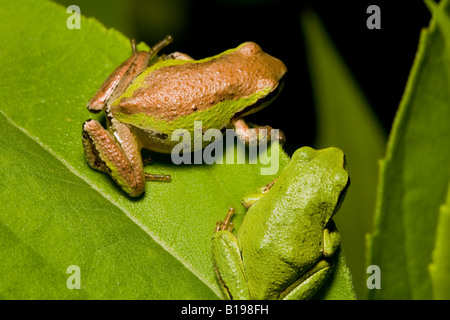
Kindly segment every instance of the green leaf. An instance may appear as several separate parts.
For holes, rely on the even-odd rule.
[[[72,1],[70,0],[56,0],[55,2],[60,4],[67,8],[71,5],[76,4],[80,9],[82,14],[87,17],[92,17],[107,27],[113,27],[128,37],[136,37],[137,32],[134,21],[131,20],[137,18],[133,15],[133,11],[137,9],[138,1],[134,0],[116,0],[112,1],[106,0],[95,0],[97,1],[83,0]],[[149,20],[150,18],[147,14],[146,18]],[[152,15],[156,15],[153,11]]]
[[[342,245],[355,282],[355,288],[359,297],[364,294],[366,274],[365,261],[365,235],[371,231],[378,173],[378,160],[384,156],[385,140],[385,135],[370,106],[363,94],[328,37],[316,14],[312,12],[307,12],[302,15],[302,21],[307,51],[308,65],[310,69],[318,119],[318,135],[316,147],[321,148],[332,146],[340,147],[345,153],[349,166],[351,185],[341,210],[334,218],[339,229],[342,234]]]
[[[436,240],[434,249],[432,262],[429,267],[429,271],[432,283],[433,291],[433,299],[447,300],[450,299],[450,275],[448,271],[450,270],[450,252],[448,249],[448,245],[450,242],[450,234],[448,231],[450,228],[450,187],[448,190],[446,202],[440,208],[440,212],[438,221],[438,225],[436,235]]]
[[[220,295],[212,264],[211,239],[217,219],[223,219],[230,205],[237,209],[235,223],[237,229],[245,213],[240,201],[242,196],[271,181],[275,176],[261,175],[261,164],[192,165],[174,166],[168,156],[156,155],[154,163],[146,167],[147,172],[171,174],[171,183],[147,183],[145,194],[137,199],[128,198],[107,175],[90,169],[85,160],[81,140],[81,124],[91,117],[104,121],[104,115],[92,115],[86,108],[86,103],[110,72],[130,55],[129,40],[114,30],[105,28],[93,19],[81,18],[81,29],[67,29],[67,9],[48,1],[6,0],[0,3],[2,30],[0,34],[1,99],[0,112],[0,195],[2,202],[0,214],[0,299],[218,299]],[[81,290],[68,289],[68,266],[79,265]],[[341,285],[351,289],[350,278],[344,278],[329,290],[341,290],[332,296],[344,299],[348,297]],[[278,157],[280,169],[290,160],[277,144],[272,144],[270,152]],[[345,266],[339,262],[335,277],[345,271]]]
[[[440,205],[444,203],[450,178],[450,127],[447,122],[450,117],[450,77],[450,68],[449,33],[446,27],[450,10],[449,1],[443,1],[437,6],[430,1],[426,1],[433,13],[433,17],[429,27],[422,32],[418,50],[399,109],[397,113],[388,144],[386,157],[381,164],[381,175],[378,193],[374,232],[370,239],[369,264],[378,265],[381,271],[381,289],[368,292],[371,299],[432,299],[432,288],[428,268],[431,261],[431,253],[435,245],[435,237]]]
[[[158,243],[149,236],[148,231],[113,202],[102,196],[79,177],[73,169],[49,150],[9,121],[1,114],[0,119],[0,159],[1,167],[0,197],[2,201],[0,220],[0,271],[2,278],[0,289],[0,299],[132,299],[157,297],[161,299],[180,298],[215,298],[213,292],[193,273]],[[66,283],[69,276],[66,269],[73,264],[79,266],[82,290],[69,290]]]

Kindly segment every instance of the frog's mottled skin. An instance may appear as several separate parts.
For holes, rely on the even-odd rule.
[[[133,42],[133,54],[110,75],[87,105],[91,112],[105,111],[107,116],[107,131],[97,120],[88,120],[83,125],[83,144],[87,160],[91,167],[109,174],[121,187],[125,192],[134,197],[143,193],[145,186],[145,180],[170,180],[169,176],[144,174],[141,153],[142,148],[161,153],[170,153],[180,140],[171,140],[172,133],[178,129],[185,129],[190,134],[191,142],[190,146],[194,148],[194,123],[201,121],[203,133],[209,129],[235,128],[242,141],[248,142],[250,138],[248,127],[241,117],[259,110],[266,106],[273,100],[280,88],[279,83],[287,70],[283,62],[263,52],[257,44],[248,42],[215,56],[199,60],[194,60],[185,54],[175,53],[157,58],[157,51],[172,41],[172,37],[167,37],[148,51],[137,51]],[[282,132],[279,139],[283,140]]]
[[[295,152],[290,162],[271,186],[269,190],[251,205],[239,229],[236,238],[221,222],[213,238],[213,251],[217,274],[225,296],[230,299],[306,299],[311,297],[319,288],[334,267],[330,260],[340,244],[340,237],[331,218],[338,210],[346,192],[349,181],[344,155],[341,150],[334,148],[320,150],[304,147]]]

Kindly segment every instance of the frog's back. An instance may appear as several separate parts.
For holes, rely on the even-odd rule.
[[[246,43],[235,49],[211,58],[195,61],[166,60],[149,68],[134,81],[140,85],[131,86],[119,100],[118,102],[113,104],[111,110],[114,115],[119,115],[121,121],[127,122],[127,116],[131,118],[137,114],[144,114],[149,117],[168,122],[197,113],[208,110],[213,106],[218,106],[222,102],[231,101],[251,96],[258,92],[266,95],[277,88],[278,82],[287,70],[284,64],[279,60],[263,52],[258,45],[251,43]],[[236,104],[235,109],[222,111],[231,113],[223,117],[232,116],[246,107],[245,104]],[[250,99],[248,103],[256,102],[262,96],[257,96],[255,101]]]
[[[256,202],[249,210],[245,217],[252,221],[239,229],[238,237],[241,248],[243,262],[246,267],[249,286],[251,292],[261,294],[254,299],[278,299],[279,288],[286,288],[318,262],[322,256],[321,247],[323,235],[321,226],[322,222],[313,220],[317,216],[307,214],[307,204],[300,205],[298,196],[289,196],[289,186],[285,184],[275,184],[272,188],[281,188],[285,190],[274,190],[275,199],[268,194]],[[264,235],[262,238],[253,235]],[[264,216],[260,216],[262,211]]]
[[[340,192],[347,181],[347,175],[345,170],[340,168],[343,160],[343,153],[334,150],[324,151],[317,151],[310,148],[302,148],[294,154],[289,164],[285,167],[270,191],[249,208],[244,221],[239,230],[238,235],[243,262],[246,270],[251,294],[258,293],[257,299],[276,299],[287,288],[302,275],[317,263],[323,256],[323,230],[335,211]],[[324,161],[316,156],[336,157],[336,161]],[[337,188],[335,184],[343,185]]]

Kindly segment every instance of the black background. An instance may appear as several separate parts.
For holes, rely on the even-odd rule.
[[[306,60],[300,20],[301,12],[312,9],[318,13],[332,40],[366,96],[386,132],[389,133],[396,111],[400,102],[417,47],[421,28],[428,26],[431,14],[421,0],[405,1],[369,1],[365,0],[343,1],[292,1],[288,0],[266,1],[224,1],[193,0],[188,2],[185,13],[188,18],[181,37],[176,38],[173,44],[166,50],[186,52],[196,59],[211,56],[246,41],[255,41],[268,53],[282,60],[288,67],[287,81],[282,93],[272,105],[257,114],[250,116],[248,120],[261,125],[268,125],[283,130],[288,138],[286,146],[288,153],[303,145],[314,145],[316,131],[314,105]],[[381,8],[381,30],[369,30],[366,26],[366,21],[370,14],[366,13],[367,7],[373,4]],[[158,40],[148,37],[144,28],[137,28],[137,38],[150,44]]]

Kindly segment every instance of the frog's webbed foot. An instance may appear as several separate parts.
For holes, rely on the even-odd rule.
[[[242,119],[238,119],[233,124],[236,134],[243,143],[247,145],[258,144],[265,141],[270,141],[277,140],[282,146],[286,139],[284,133],[278,129],[274,129],[269,126],[257,126],[250,128],[248,124]]]

